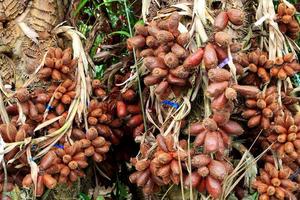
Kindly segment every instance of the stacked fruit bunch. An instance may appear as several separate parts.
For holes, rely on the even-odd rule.
[[[136,91],[138,90],[133,87],[129,88],[124,91],[122,89],[119,85],[126,81],[131,76],[131,72],[125,72],[125,74],[116,74],[114,78],[114,83],[115,85],[112,90],[112,94],[110,96],[111,101],[115,103],[116,105],[116,113],[119,119],[123,119],[122,120],[126,128],[131,133],[134,138],[143,134],[144,132],[144,125],[140,99]],[[142,94],[144,94],[148,91],[144,90],[143,90]]]
[[[191,150],[191,159],[193,171],[190,175],[185,169],[185,165],[188,156],[187,151],[187,144],[186,140],[179,141],[179,146],[177,150],[174,141],[174,136],[170,135],[165,136],[159,135],[156,136],[156,141],[158,146],[154,153],[148,153],[149,147],[148,147],[146,152],[141,146],[142,157],[138,159],[134,158],[132,162],[137,171],[133,173],[130,177],[131,182],[134,183],[143,188],[144,192],[154,192],[154,190],[149,190],[149,185],[145,183],[151,182],[152,188],[157,187],[154,185],[166,185],[171,183],[176,184],[180,184],[180,174],[183,174],[184,178],[184,183],[188,188],[191,181],[191,186],[201,192],[207,192],[216,198],[222,193],[221,184],[224,179],[232,170],[231,165],[224,160],[224,152],[228,147],[230,140],[228,134],[235,135],[239,135],[243,133],[242,127],[237,123],[233,121],[230,121],[220,129],[212,119],[206,119],[202,124],[198,123],[194,123],[189,130],[191,135],[197,135],[193,145],[194,149]],[[200,146],[203,146],[203,153],[195,153]],[[209,155],[214,155],[215,153],[217,159],[212,159]],[[150,157],[149,155],[154,155]]]
[[[149,150],[150,150],[150,144],[145,143],[141,144],[140,149],[141,155],[139,159],[135,158],[131,159],[131,163],[135,166],[136,172],[132,173],[129,177],[130,182],[133,183],[137,184],[137,186],[142,187],[145,194],[151,194],[155,192],[159,191],[159,186],[160,186],[164,185],[163,180],[162,180],[156,176],[154,176],[151,172],[151,168],[150,166],[151,160],[147,159],[147,155]]]
[[[15,95],[16,99],[20,102],[23,113],[28,119],[27,123],[30,124],[35,124],[41,122],[43,119],[43,114],[46,108],[46,105],[50,98],[46,91],[43,89],[36,89],[32,92],[30,93],[27,88],[22,88],[17,91]],[[14,115],[12,120],[14,121],[15,119],[19,118],[17,104],[13,104],[7,107],[8,114],[13,115]]]
[[[8,143],[22,141],[32,133],[28,124],[24,124],[18,127],[15,125],[11,123],[9,124],[1,124],[0,127],[0,133],[3,140]],[[22,164],[27,164],[27,157],[25,153],[23,152],[21,153],[19,148],[16,147],[11,150],[11,151],[6,154],[5,154],[4,158],[7,162],[8,161],[15,158],[16,154],[19,153],[19,154],[16,158],[16,163],[18,162]]]
[[[243,25],[245,18],[245,13],[239,9],[233,8],[232,8],[225,11],[221,11],[216,17],[214,23],[214,28],[216,31],[220,31],[224,30],[227,26],[230,21],[234,26],[239,26]]]
[[[55,114],[57,114],[59,116],[63,114],[67,109],[76,95],[75,89],[76,87],[76,82],[75,82],[70,79],[66,79],[61,83],[59,85],[54,83],[49,86],[47,90],[48,94],[54,97],[53,101],[51,103],[51,109],[55,110]]]
[[[258,93],[259,89],[251,86],[242,86],[234,84],[232,74],[228,69],[227,65],[229,61],[227,49],[233,45],[232,39],[229,33],[223,31],[227,26],[229,21],[236,26],[242,25],[245,17],[243,13],[237,9],[231,9],[226,12],[221,12],[215,21],[215,28],[218,32],[214,35],[213,41],[189,54],[185,48],[190,36],[186,33],[179,33],[178,28],[179,18],[177,13],[173,13],[168,19],[159,21],[153,21],[148,26],[136,25],[136,36],[127,40],[128,49],[135,49],[140,57],[144,57],[143,65],[152,73],[143,78],[146,86],[150,86],[155,85],[155,93],[162,98],[166,98],[168,94],[169,89],[181,88],[187,85],[187,80],[203,61],[204,66],[207,71],[209,83],[205,95],[211,99],[211,105],[208,106],[213,112],[212,116],[206,118],[201,122],[194,123],[189,127],[187,132],[191,135],[195,137],[190,155],[194,163],[192,174],[189,174],[185,166],[187,152],[187,143],[182,140],[177,141],[177,146],[171,135],[163,136],[157,134],[156,139],[157,148],[154,153],[145,153],[138,159],[133,159],[133,164],[137,171],[131,177],[131,182],[135,183],[139,186],[143,187],[144,192],[154,192],[154,189],[149,190],[147,182],[151,182],[152,188],[157,188],[156,185],[177,184],[181,183],[178,174],[182,174],[185,178],[184,182],[187,187],[192,182],[192,186],[202,192],[207,191],[215,198],[219,197],[222,191],[221,184],[225,177],[230,171],[228,166],[224,161],[226,153],[230,145],[230,136],[234,136],[241,135],[244,131],[242,127],[236,122],[229,119],[233,111],[234,102],[237,97],[237,92],[246,93],[253,97]],[[196,165],[201,156],[209,159],[205,165]],[[173,153],[182,152],[185,157],[180,156]],[[204,152],[194,154],[199,150]],[[243,70],[239,69],[239,74]]]
[[[233,108],[233,104],[232,103],[237,97],[237,92],[231,86],[230,88],[231,82],[231,74],[228,70],[220,68],[213,68],[215,69],[210,69],[208,72],[208,77],[210,81],[206,91],[206,95],[211,99],[211,108],[213,112],[213,114],[212,118],[220,125],[226,124],[228,121]]]
[[[262,51],[258,49],[247,54],[243,53],[238,54],[235,58],[235,64],[240,65],[249,72],[243,79],[242,82],[245,83],[253,82],[255,86],[259,86],[262,84],[270,82],[272,77],[275,77],[275,79],[284,80],[288,77],[291,77],[296,74],[300,70],[299,63],[295,59],[294,53],[289,53],[281,57],[277,57],[274,61],[268,59],[266,52],[262,52]]]
[[[191,55],[185,47],[190,38],[188,33],[179,33],[178,28],[180,17],[178,13],[174,11],[169,18],[164,20],[151,22],[148,26],[137,25],[136,28],[135,36],[127,40],[127,45],[129,50],[136,49],[139,56],[144,58],[143,64],[151,73],[144,78],[144,82],[146,86],[151,86],[156,85],[155,93],[160,96],[168,96],[166,95],[174,85],[175,88],[184,87],[188,86],[188,78],[190,77],[191,73],[201,62],[203,54],[203,50],[199,49]]]
[[[96,162],[100,162],[104,160],[106,156],[105,154],[109,151],[110,146],[110,142],[107,142],[104,137],[98,135],[98,132],[96,128],[92,127],[90,128],[89,128],[86,134],[82,134],[84,133],[79,129],[75,130],[73,130],[73,133],[77,131],[77,137],[80,135],[81,140],[80,138],[81,145],[84,150],[84,155],[88,157],[92,157],[92,159]]]
[[[282,169],[278,170],[272,163],[266,162],[263,169],[260,169],[260,175],[252,184],[253,188],[257,189],[260,195],[259,199],[269,199],[273,197],[277,197],[274,199],[284,200],[282,199],[289,198],[293,198],[293,197],[292,193],[297,190],[299,189],[299,185],[295,182],[291,181],[289,178],[291,174],[291,170],[287,167],[283,167]]]
[[[268,81],[269,85],[264,87],[263,89],[255,94],[248,96],[243,91],[235,87],[238,93],[245,96],[245,108],[242,113],[242,117],[248,120],[248,128],[260,127],[263,131],[259,139],[260,144],[265,150],[271,145],[272,152],[279,158],[282,164],[279,165],[270,154],[265,157],[269,159],[264,159],[264,168],[260,170],[260,175],[253,183],[253,188],[257,189],[259,193],[259,199],[276,199],[293,198],[296,190],[299,188],[289,179],[291,174],[298,169],[299,165],[298,160],[299,155],[298,138],[298,125],[296,121],[296,116],[291,112],[294,104],[297,102],[290,92],[291,89],[282,87],[280,93],[279,93],[278,87],[282,86],[275,85],[273,81]],[[288,54],[281,58],[277,58],[270,70],[270,78],[273,77],[272,74],[274,70],[279,64],[279,60],[281,60],[282,68],[280,68],[282,74],[286,73],[286,69],[283,64],[288,57],[293,57],[285,64],[290,67],[292,63],[296,63],[292,65],[298,65],[296,61],[294,61],[293,54]],[[276,76],[276,79],[286,81],[287,74],[284,76]],[[293,169],[286,170],[286,165],[293,166]],[[258,82],[257,86],[261,86],[264,80]],[[248,56],[248,58],[254,53],[252,51]],[[249,86],[237,86],[245,88]],[[244,81],[242,78],[241,82],[246,81],[247,76]]]
[[[284,33],[292,39],[296,39],[298,36],[300,29],[300,27],[295,17],[296,10],[294,6],[292,4],[288,6],[283,2],[278,5],[277,16],[278,23],[280,31]]]
[[[271,123],[272,123],[274,118],[279,112],[281,108],[278,102],[278,96],[277,89],[274,85],[273,87],[269,87],[266,91],[258,93],[255,98],[247,98],[245,102],[245,104],[247,108],[243,111],[242,116],[246,119],[248,119],[248,127],[251,128],[258,126],[265,130],[270,128]]]
[[[77,181],[78,178],[85,176],[84,172],[81,170],[88,166],[87,159],[83,151],[82,147],[81,142],[77,141],[72,145],[65,143],[63,147],[56,147],[43,156],[40,162],[36,188],[36,195],[41,196],[44,194],[45,188],[51,189],[55,188],[58,183],[67,183],[69,186],[73,182]],[[32,174],[29,174],[24,177],[22,184],[23,186],[28,188],[33,185]]]
[[[123,130],[119,128],[123,125],[119,119],[114,119],[113,104],[109,103],[108,101],[104,101],[100,102],[98,100],[94,99],[93,100],[92,99],[88,108],[88,122],[89,124],[97,129],[99,135],[104,137],[112,142],[112,144],[117,144],[121,141],[120,140],[123,135]]]
[[[185,140],[180,141],[179,145],[180,147],[178,151],[175,149],[175,145],[173,136],[172,135],[168,135],[165,137],[158,135],[156,138],[158,146],[158,147],[150,164],[151,166],[151,170],[152,174],[162,179],[164,183],[165,184],[169,184],[171,182],[177,185],[179,184],[180,180],[180,170],[179,163],[186,161],[188,156],[186,152],[187,150],[187,144]]]
[[[63,145],[63,149],[61,148],[56,148],[55,151],[56,154],[60,160],[59,167],[60,168],[58,182],[61,183],[68,183],[68,185],[71,185],[71,183],[77,181],[79,177],[84,177],[85,175],[82,169],[86,168],[88,166],[87,159],[83,151],[82,143],[79,141],[75,141],[73,145],[66,143]]]
[[[99,162],[103,161],[106,157],[105,154],[109,151],[110,143],[106,141],[104,137],[98,136],[98,132],[97,129],[92,127],[88,130],[86,134],[80,129],[73,129],[71,137],[76,141],[72,145],[66,141],[63,145],[57,145],[53,148],[48,153],[43,156],[40,162],[36,188],[37,190],[37,196],[40,196],[44,194],[45,188],[51,189],[55,188],[57,184],[66,184],[69,186],[80,178],[85,176],[83,169],[89,166],[87,158],[91,157],[94,161]],[[31,173],[25,176],[22,183],[23,187],[30,188],[33,184],[32,175]]]
[[[184,139],[179,142],[179,148],[180,149],[176,150],[174,140],[172,134],[165,137],[161,135],[157,135],[156,140],[158,145],[152,157],[148,157],[149,152],[150,148],[150,145],[144,144],[141,145],[141,157],[137,159],[136,157],[131,160],[137,171],[130,175],[130,180],[132,183],[136,183],[139,187],[143,187],[143,191],[147,194],[150,194],[159,190],[159,186],[167,185],[171,183],[178,185],[180,182],[180,165],[186,161],[187,161],[187,143]]]
[[[212,159],[209,155],[205,154],[196,154],[198,155],[194,155],[191,161],[191,164],[194,170],[195,171],[190,174],[186,175],[184,182],[184,184],[188,187],[191,181],[192,187],[196,189],[200,192],[204,192],[206,191],[214,198],[218,198],[220,195],[222,191],[221,183],[228,174],[231,173],[232,169],[231,165],[227,163],[224,160],[220,161]]]
[[[75,68],[77,64],[77,60],[76,59],[72,59],[72,49],[68,48],[63,51],[62,49],[58,47],[59,48],[50,48],[48,51],[45,61],[44,67],[40,70],[38,74],[40,79],[47,79],[51,78],[53,80],[59,81],[64,79],[71,78],[72,80],[72,75]]]
[[[299,167],[299,136],[298,132],[299,124],[297,114],[296,115],[298,101],[294,95],[292,86],[289,79],[299,72],[299,65],[294,53],[286,53],[286,54],[271,61],[268,57],[268,53],[260,49],[255,49],[260,45],[253,45],[249,52],[239,52],[233,55],[233,60],[237,70],[242,67],[244,72],[239,75],[238,84],[230,86],[237,92],[238,100],[242,95],[245,100],[244,107],[241,113],[242,117],[246,119],[249,128],[257,128],[258,132],[261,128],[262,132],[259,136],[258,140],[263,149],[267,149],[271,146],[272,151],[267,152],[263,161],[263,167],[260,171],[260,175],[253,183],[253,188],[257,189],[259,193],[259,199],[283,199],[287,198],[296,199],[295,195],[299,187],[296,183],[291,180],[291,175],[297,171]],[[299,26],[294,16],[295,9],[282,3],[280,3],[278,9],[278,20],[281,31],[292,38],[296,38],[299,31]]]
[[[138,99],[136,93],[133,89],[128,89],[118,97],[119,100],[115,99],[116,103],[116,108],[117,116],[125,122],[127,127],[131,128],[132,129],[133,137],[135,137],[141,135],[144,131],[143,117],[142,114],[141,107],[138,101]]]
[[[114,75],[114,85],[111,90],[110,94],[108,96],[108,100],[113,108],[113,114],[115,117],[113,124],[115,124],[114,127],[117,128],[117,123],[119,127],[124,126],[128,135],[132,135],[134,138],[141,135],[144,131],[143,114],[142,116],[141,104],[140,100],[134,87],[129,88],[124,91],[119,85],[121,85],[131,76],[130,72],[125,71],[125,73],[118,73]]]
[[[196,136],[195,140],[194,140],[193,144],[195,148],[198,147],[203,146],[203,152],[207,154],[212,153],[216,153],[220,155],[220,157],[223,157],[225,150],[229,147],[230,143],[230,135],[241,135],[244,131],[243,129],[237,122],[230,120],[225,124],[221,125],[223,126],[218,126],[218,125],[215,120],[210,118],[205,118],[202,123],[198,122],[191,124],[189,130],[188,130],[191,135]]]
[[[210,118],[206,118],[201,122],[197,122],[190,125],[189,131],[191,135],[196,136],[193,145],[196,151],[199,147],[203,147],[203,152],[192,156],[192,165],[194,168],[194,172],[190,175],[188,175],[185,181],[185,185],[189,185],[190,179],[192,180],[192,186],[198,190],[199,192],[203,192],[207,191],[213,198],[217,198],[221,195],[222,189],[221,184],[224,179],[232,170],[229,163],[225,162],[226,155],[231,144],[230,136],[235,136],[240,135],[244,132],[243,128],[236,122],[228,119],[226,120],[228,121],[219,126],[216,121]],[[230,118],[230,112],[229,115]]]
[[[11,123],[0,125],[0,133],[4,141],[9,144],[16,142],[24,142],[25,138],[32,136],[36,137],[41,134],[33,131],[35,128],[46,120],[52,119],[58,116],[62,116],[62,118],[43,128],[49,134],[63,126],[67,117],[67,111],[76,94],[75,91],[76,84],[73,80],[73,74],[70,70],[66,74],[66,68],[74,68],[76,64],[76,60],[72,60],[71,55],[71,49],[68,49],[63,52],[60,48],[51,48],[46,59],[46,63],[40,74],[48,70],[47,68],[52,67],[50,75],[46,76],[41,76],[41,78],[45,78],[42,82],[43,87],[22,88],[18,89],[14,95],[16,102],[6,107],[7,114],[11,119]],[[68,183],[69,185],[80,177],[84,176],[82,169],[88,167],[87,159],[80,141],[76,141],[73,145],[65,143],[63,149],[55,148],[47,153],[40,161],[36,189],[37,196],[41,196],[44,192],[45,188],[53,189],[58,183]],[[24,149],[16,147],[4,155],[4,160],[13,162],[7,165],[10,169],[14,169],[18,165],[21,171],[28,173],[28,159]],[[32,175],[29,174],[23,178],[23,186],[26,187],[33,185]],[[109,150],[102,149],[100,156]],[[66,141],[63,136],[60,142],[64,143]],[[21,180],[16,184],[21,185]],[[90,142],[96,145],[94,140]],[[60,64],[64,65],[59,68]],[[46,113],[47,117],[44,119]],[[9,188],[11,185],[9,181]]]
[[[288,53],[290,54],[287,54],[282,57],[277,57],[275,61],[275,66],[271,68],[270,73],[271,77],[275,77],[279,79],[280,80],[284,80],[288,77],[291,77],[300,71],[300,66],[298,62],[296,61],[295,56],[293,53]]]
[[[262,140],[262,145],[266,146],[266,147],[273,143],[272,148],[273,150],[277,152],[278,156],[283,160],[283,162],[287,164],[294,161],[299,162],[300,143],[300,139],[298,129],[299,125],[296,124],[294,118],[290,112],[286,111],[284,115],[282,116],[277,116],[274,121],[274,124],[271,129],[266,134],[265,132],[265,137],[263,141]]]
[[[243,81],[249,81],[257,83],[261,83],[259,82],[265,83],[269,82],[271,78],[270,71],[274,64],[274,61],[268,59],[268,57],[267,52],[263,52],[259,49],[255,49],[257,50],[252,51],[247,54],[243,53],[239,53],[235,58],[235,65],[240,65],[244,68],[247,69],[248,73],[244,78],[245,80]]]
[[[48,189],[52,189],[57,185],[57,181],[53,176],[53,174],[59,172],[58,166],[55,165],[55,169],[53,169],[52,165],[58,161],[57,157],[54,151],[49,151],[42,159],[39,166],[39,171],[37,179],[36,190],[36,195],[39,197],[43,195],[45,190],[45,185]],[[33,184],[32,176],[31,174],[27,174],[24,178],[22,182],[23,187],[28,188],[32,186]]]
[[[110,93],[107,95],[101,82],[96,79],[92,81],[93,92],[97,99],[92,99],[89,108],[88,119],[88,123],[92,126],[96,127],[100,135],[110,140],[114,144],[118,144],[123,136],[124,134],[124,129],[126,128],[126,135],[132,135],[135,137],[142,134],[144,130],[143,118],[141,109],[139,99],[134,89],[130,88],[123,92],[118,84],[123,83],[130,76],[130,72],[125,74],[116,74],[114,77],[114,82],[112,82],[116,85],[112,87]],[[98,99],[103,99],[100,103]]]

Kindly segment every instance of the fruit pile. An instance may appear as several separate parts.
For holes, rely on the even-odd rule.
[[[195,67],[200,64],[203,54],[203,50],[200,49],[191,54],[185,48],[190,37],[188,33],[181,33],[178,31],[178,27],[180,19],[179,13],[175,12],[167,19],[159,21],[154,21],[147,26],[144,26],[139,24],[135,26],[135,36],[127,40],[127,46],[129,50],[137,49],[138,57],[144,57],[143,64],[150,72],[144,79],[145,86],[155,86],[155,93],[163,98],[168,95],[173,88],[189,87],[188,79],[191,75]]]
[[[17,169],[25,173],[18,174],[18,181],[16,184],[21,185],[25,188],[35,188],[35,195],[39,197],[43,195],[46,188],[51,189],[55,188],[59,184],[66,184],[70,186],[80,178],[86,176],[83,170],[89,166],[88,159],[93,159],[97,164],[106,159],[106,155],[110,148],[111,142],[116,143],[121,138],[122,134],[118,128],[122,125],[112,118],[114,111],[109,109],[109,101],[98,102],[97,98],[103,98],[107,95],[105,91],[97,85],[98,80],[93,80],[94,93],[96,98],[91,101],[87,111],[87,120],[89,127],[87,130],[83,128],[83,124],[79,122],[75,122],[78,128],[67,129],[71,131],[69,136],[59,133],[72,121],[68,121],[72,112],[72,107],[78,99],[78,87],[76,79],[77,67],[77,59],[72,59],[72,49],[68,47],[65,51],[59,48],[50,48],[45,59],[45,63],[41,70],[37,74],[43,87],[32,88],[34,89],[24,87],[17,90],[12,96],[10,104],[6,106],[6,111],[8,116],[11,120],[6,124],[3,120],[0,126],[0,131],[4,142],[8,144],[18,143],[4,157],[5,161],[11,163],[8,165],[11,171]],[[25,144],[26,140],[30,142],[31,138],[36,144],[26,149],[18,147]],[[6,185],[5,191],[12,191],[15,177]],[[37,171],[32,171],[31,162],[37,163]],[[31,153],[37,156],[41,148],[45,152],[38,157],[31,157]],[[31,151],[30,156],[27,150]]]
[[[170,132],[166,134],[159,134],[155,136],[155,141],[141,144],[139,155],[131,161],[136,170],[130,177],[130,181],[141,187],[146,194],[156,192],[159,186],[173,184],[177,185],[181,183],[188,188],[195,188],[198,192],[209,194],[214,198],[224,198],[223,183],[230,175],[235,167],[231,159],[232,142],[234,144],[237,137],[247,137],[250,131],[258,135],[258,143],[265,149],[272,149],[266,152],[266,156],[276,156],[280,161],[273,159],[272,163],[268,160],[263,159],[263,164],[258,176],[253,182],[251,186],[259,192],[259,199],[275,199],[294,198],[299,190],[297,183],[289,179],[290,175],[297,172],[299,165],[299,160],[298,107],[298,101],[294,95],[291,79],[299,70],[299,63],[294,53],[286,53],[273,60],[269,58],[268,52],[253,45],[248,51],[242,50],[242,46],[230,35],[231,23],[237,29],[245,22],[245,14],[242,10],[231,8],[226,11],[217,13],[213,28],[214,32],[208,42],[203,44],[199,48],[189,49],[189,44],[193,40],[187,32],[178,32],[177,28],[181,19],[176,12],[165,18],[155,20],[146,25],[135,25],[135,36],[127,40],[127,46],[129,50],[135,50],[138,58],[143,58],[143,63],[140,68],[146,67],[146,75],[142,77],[146,86],[154,89],[156,95],[161,99],[171,100],[173,98],[167,88],[171,87],[176,95],[177,87],[193,88],[192,76],[199,76],[197,70],[206,70],[202,74],[205,78],[203,89],[204,101],[205,114],[198,114],[197,121],[193,120],[180,126],[178,133]],[[291,28],[284,32],[293,39],[290,33],[295,30],[298,35],[299,31],[290,27],[296,22],[289,8],[282,3],[278,7],[278,20],[280,29],[288,14],[291,19],[285,25]],[[170,80],[173,76],[183,81],[181,85],[175,83]],[[191,137],[191,141],[187,145],[186,134]],[[244,106],[236,107],[241,101]],[[287,170],[287,166],[293,166],[293,169]],[[157,144],[155,149],[148,147]]]
[[[295,39],[299,36],[298,35],[300,28],[299,24],[295,18],[296,8],[293,6],[288,6],[284,3],[280,3],[278,6],[277,15],[278,24],[281,32],[285,33],[288,36],[293,39]]]

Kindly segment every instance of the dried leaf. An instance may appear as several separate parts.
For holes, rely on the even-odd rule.
[[[20,27],[24,34],[34,42],[37,44],[39,43],[38,39],[39,35],[31,28],[25,23],[23,22],[18,22],[19,27]]]
[[[53,118],[38,125],[34,130],[34,132],[35,132],[42,129],[43,128],[44,128],[48,126],[56,121],[57,121],[62,118],[62,116],[58,116],[54,118]]]
[[[147,22],[147,15],[148,15],[151,2],[151,0],[143,0],[142,3],[142,14],[144,22]]]
[[[38,165],[35,163],[31,155],[31,150],[30,152],[31,146],[28,146],[26,150],[27,155],[27,159],[31,169],[31,177],[33,181],[34,185],[34,195],[36,195],[37,183],[37,179],[39,171]]]

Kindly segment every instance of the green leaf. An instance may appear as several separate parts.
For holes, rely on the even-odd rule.
[[[231,193],[228,198],[228,200],[238,200],[238,199],[235,195],[234,193]]]
[[[10,192],[10,195],[11,199],[15,200],[19,200],[20,198],[21,191],[20,190],[18,186],[13,187],[15,188]]]
[[[300,86],[300,74],[298,74],[300,73],[296,74],[292,77],[292,81],[296,87]]]
[[[98,196],[96,200],[105,200],[103,196]]]
[[[129,38],[130,36],[130,34],[128,32],[124,31],[116,31],[109,34],[112,35],[117,35],[115,34],[123,35]]]
[[[93,11],[89,6],[87,9],[86,7],[83,11],[83,13],[87,14],[89,17],[90,17],[94,15]]]
[[[94,57],[100,44],[101,44],[105,35],[104,33],[101,33],[97,35],[92,47],[90,52],[90,56],[93,57]]]
[[[73,15],[74,17],[78,15],[78,14],[81,10],[86,4],[89,0],[81,0],[78,6]]]
[[[105,69],[106,69],[106,66],[103,64],[99,65],[96,65],[95,74],[95,78],[100,79],[103,77]]]
[[[139,20],[134,24],[140,24],[144,25],[145,24],[143,20],[143,19]]]
[[[83,193],[80,193],[79,195],[79,199],[82,200],[91,200],[91,198],[87,195]]]
[[[255,192],[255,193],[248,195],[247,195],[241,200],[258,200],[258,192]]]
[[[117,178],[117,183],[116,188],[117,196],[118,200],[123,200],[128,199],[128,190],[127,186],[118,179]]]

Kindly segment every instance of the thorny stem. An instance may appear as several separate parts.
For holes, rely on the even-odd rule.
[[[133,53],[134,57],[135,65],[137,76],[138,86],[139,94],[141,105],[142,114],[143,116],[144,130],[147,131],[146,114],[145,116],[144,104],[142,92],[140,77],[138,67],[136,63],[137,63],[137,59],[135,49],[133,49]],[[129,17],[127,4],[126,0],[122,0],[124,1],[124,5],[126,13],[126,17],[127,19],[129,32],[131,37],[133,36],[131,25]]]

